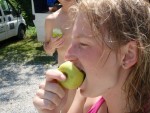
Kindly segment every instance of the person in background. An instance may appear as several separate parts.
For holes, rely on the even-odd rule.
[[[65,52],[69,46],[69,45],[71,42],[71,38],[73,23],[68,12],[70,11],[68,11],[70,7],[70,6],[75,5],[77,1],[75,0],[69,0],[71,1],[63,0],[59,0],[59,1],[63,6],[62,8],[55,12],[51,14],[47,17],[45,21],[45,25],[46,35],[44,45],[44,49],[48,55],[53,55],[53,54],[57,49],[58,55],[58,65],[62,64],[64,62],[64,58]],[[97,98],[86,98],[82,96],[81,95],[79,90],[75,91],[71,92],[70,90],[69,95],[73,96],[71,98],[73,99],[75,95],[75,98],[78,98],[79,102],[78,100],[79,104],[80,102],[85,103],[84,106],[85,109],[90,108],[95,101],[96,103]],[[62,30],[63,34],[63,36],[55,39],[52,36],[52,29],[54,28],[60,28]],[[78,105],[77,101],[72,104]],[[69,107],[65,108],[68,109]],[[70,101],[69,99],[68,101]],[[79,105],[78,107],[80,107]]]
[[[65,53],[71,42],[71,37],[72,32],[73,22],[70,17],[69,12],[68,14],[70,6],[74,5],[79,1],[73,0],[68,0],[70,1],[64,0],[59,0],[63,7],[57,11],[51,14],[47,17],[45,21],[45,25],[46,35],[44,45],[44,50],[45,50],[47,54],[52,55],[57,49],[58,57],[58,65],[62,64],[65,61],[64,58]],[[93,103],[97,101],[97,98],[86,98],[82,96],[81,95],[79,90],[76,91],[78,92],[74,91],[69,91],[69,95],[73,96],[71,98],[73,99],[75,95],[75,99],[78,98],[79,102],[78,100],[79,104],[80,102],[85,103],[83,109],[86,109],[91,107]],[[63,34],[63,36],[55,39],[51,36],[52,34],[52,29],[55,28],[60,28],[62,30]],[[72,103],[76,105],[80,105],[76,102]],[[66,109],[69,108],[68,106]],[[68,101],[70,101],[69,99]],[[81,106],[77,106],[79,107]]]
[[[71,41],[71,34],[73,25],[73,21],[70,19],[68,11],[69,11],[70,6],[74,5],[76,2],[76,0],[69,0],[71,1],[64,0],[60,0],[58,1],[62,4],[62,8],[61,8],[55,12],[51,14],[50,14],[46,17],[45,24],[45,37],[44,48],[45,52],[49,55],[53,55],[53,54],[56,50],[58,54],[58,63],[59,65],[64,62],[64,56],[65,52],[67,49]],[[62,33],[63,33],[62,37],[53,38],[52,36],[52,32],[54,28],[58,28],[61,29]]]
[[[99,97],[99,100],[90,108],[84,111],[83,110],[84,105],[85,101],[79,103],[77,98],[73,99],[75,100],[66,101],[72,97],[68,94],[68,90],[61,87],[57,81],[61,81],[66,80],[65,75],[61,72],[57,70],[49,70],[45,73],[46,75],[46,83],[40,86],[40,90],[37,94],[34,99],[34,103],[37,109],[43,112],[40,113],[50,113],[51,110],[54,113],[60,113],[60,109],[62,113],[150,113],[150,61],[149,63],[150,56],[150,4],[144,0],[98,0],[100,1],[92,0],[81,0],[77,6],[77,14],[73,29],[72,36],[71,44],[67,51],[65,56],[65,60],[71,61],[81,70],[85,72],[86,77],[83,83],[78,90],[80,91],[81,95],[85,97],[92,98]],[[67,106],[70,107],[64,110]]]
[[[48,0],[33,0],[34,3],[35,13],[45,13],[49,12],[47,1]]]
[[[52,12],[54,12],[61,8],[62,6],[58,0],[47,0],[47,3],[49,7],[49,11]]]
[[[57,1],[58,3],[58,0],[47,0],[47,4],[49,7],[53,7],[54,6]]]

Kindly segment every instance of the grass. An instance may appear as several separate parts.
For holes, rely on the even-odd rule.
[[[4,41],[0,42],[0,63],[3,64],[14,63],[31,64],[47,64],[51,64],[56,62],[56,53],[55,55],[51,57],[45,54],[44,50],[43,49],[42,43],[37,41],[35,27],[29,27],[26,32],[26,38],[22,40],[19,40],[15,38],[17,37],[13,37]]]

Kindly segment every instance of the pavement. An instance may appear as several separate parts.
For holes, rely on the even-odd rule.
[[[32,102],[34,96],[37,90],[40,83],[44,80],[44,76],[43,73],[47,70],[47,66],[43,65],[31,65],[17,64],[13,64],[13,63],[5,65],[1,63],[0,64],[0,113],[37,113],[37,112]]]

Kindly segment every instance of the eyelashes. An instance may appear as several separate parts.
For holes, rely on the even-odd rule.
[[[88,45],[84,43],[80,43],[81,46],[88,46]]]
[[[85,43],[79,43],[80,47],[88,47],[89,45]]]

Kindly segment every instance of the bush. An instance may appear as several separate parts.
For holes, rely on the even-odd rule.
[[[37,34],[36,31],[35,27],[29,26],[28,27],[26,32],[26,36],[27,38],[30,37],[36,37]]]

